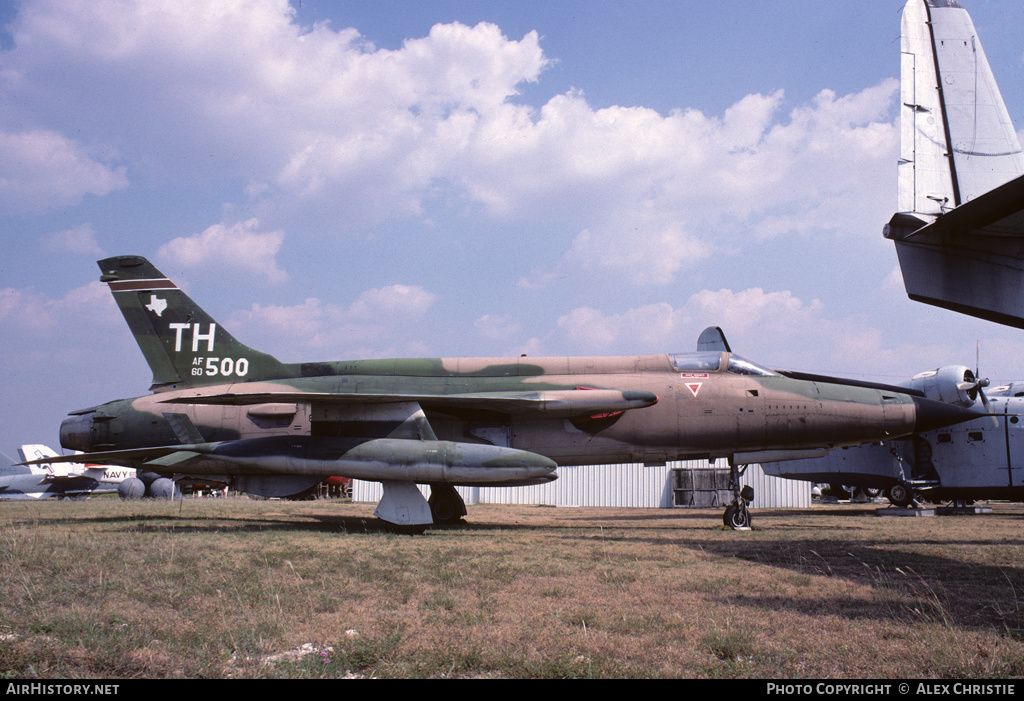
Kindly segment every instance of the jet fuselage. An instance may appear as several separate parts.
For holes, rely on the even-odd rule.
[[[893,388],[772,371],[733,354],[719,328],[705,329],[694,353],[609,357],[395,359],[289,364],[242,344],[143,257],[121,256],[98,261],[102,274],[153,372],[152,394],[71,413],[61,427],[62,447],[91,453],[94,460],[171,476],[219,477],[242,491],[269,496],[301,495],[328,476],[380,481],[385,491],[377,512],[385,521],[416,526],[430,521],[430,513],[415,484],[430,484],[434,519],[465,510],[452,486],[538,484],[555,479],[556,466],[627,462],[660,463],[674,459],[727,457],[734,466],[763,459],[790,459],[807,452],[888,439],[962,420],[972,413]]]
[[[564,465],[728,457],[762,451],[829,448],[887,439],[913,432],[921,419],[920,400],[900,392],[786,378],[725,351],[624,357],[558,358],[379,360],[293,366],[298,376],[314,367],[319,376],[165,391],[110,403],[70,416],[60,429],[64,448],[87,451],[110,451],[182,443],[166,414],[186,414],[208,443],[276,437],[348,445],[388,435],[397,418],[353,413],[352,407],[317,401],[324,396],[415,396],[438,441],[500,446],[538,454]],[[499,406],[450,404],[446,398],[519,392],[554,393],[586,389],[610,391],[647,401],[642,408],[582,415],[556,405],[546,412],[519,413]],[[259,393],[279,394],[290,400],[308,395],[310,402],[288,401],[241,405],[203,404],[201,399]],[[295,440],[293,451],[309,451],[309,442]],[[267,450],[289,451],[281,442],[265,445]],[[337,466],[323,465],[324,474],[339,474]]]

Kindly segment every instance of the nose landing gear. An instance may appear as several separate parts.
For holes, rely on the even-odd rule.
[[[737,530],[746,530],[750,528],[751,516],[748,508],[754,497],[754,489],[748,485],[740,488],[740,479],[747,466],[743,465],[735,465],[730,459],[730,488],[733,494],[733,500],[727,507],[723,516],[723,524],[727,527]]]

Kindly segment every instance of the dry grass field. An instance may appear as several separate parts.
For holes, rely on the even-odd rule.
[[[876,505],[820,505],[807,510],[756,510],[751,532],[724,530],[719,510],[580,509],[471,505],[467,524],[406,537],[382,531],[367,504],[230,499],[124,503],[105,497],[77,502],[0,502],[0,673],[8,677],[72,678],[563,677],[863,678],[1024,677],[1024,505],[995,503],[992,514],[925,518],[879,518]]]

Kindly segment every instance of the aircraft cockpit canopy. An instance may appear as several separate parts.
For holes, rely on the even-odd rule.
[[[673,367],[677,372],[690,373],[697,372],[701,373],[718,372],[721,366],[722,353],[717,351],[701,351],[697,352],[670,354],[669,357]]]
[[[699,352],[670,354],[670,360],[674,369],[682,373],[708,373],[717,372],[722,369],[723,357],[727,358],[725,369],[729,372],[742,375],[778,376],[778,373],[739,356],[734,354],[715,351],[697,351]]]

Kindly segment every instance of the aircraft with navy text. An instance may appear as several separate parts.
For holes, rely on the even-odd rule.
[[[236,490],[263,496],[285,497],[303,493],[331,475],[382,482],[384,490],[375,515],[398,528],[418,532],[431,523],[457,522],[467,512],[455,486],[528,485],[555,480],[557,466],[725,457],[733,469],[734,498],[724,521],[735,527],[749,526],[748,497],[739,490],[739,471],[748,463],[805,456],[813,451],[888,439],[973,418],[977,411],[930,400],[911,391],[832,378],[777,372],[733,354],[721,331],[713,326],[700,335],[697,352],[617,357],[377,359],[289,364],[240,343],[144,257],[120,256],[98,261],[98,266],[153,373],[152,393],[71,412],[61,425],[61,446],[90,453],[90,458],[176,479],[218,479]],[[429,502],[416,485],[430,485]]]
[[[122,482],[135,477],[136,471],[130,468],[90,464],[57,462],[52,459],[60,457],[55,451],[45,445],[24,445],[19,448],[19,454],[22,461],[34,461],[33,465],[16,464],[9,458],[0,453],[0,459],[4,464],[0,466],[0,499],[83,498],[91,495],[117,492]]]

